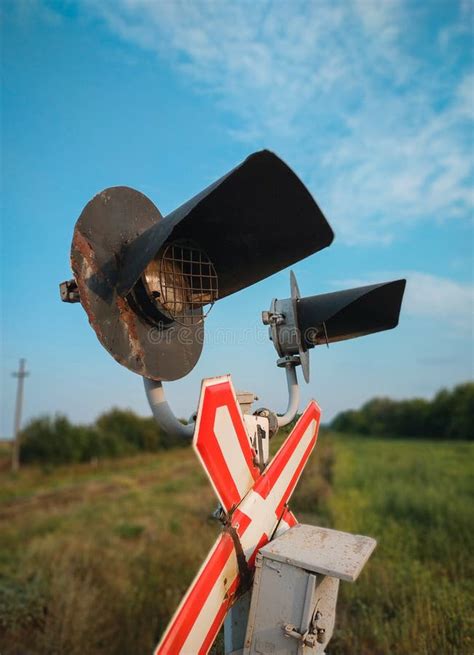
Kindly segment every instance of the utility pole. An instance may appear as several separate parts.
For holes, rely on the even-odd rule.
[[[16,401],[14,427],[14,438],[12,452],[12,471],[17,472],[20,465],[20,451],[19,436],[21,423],[21,419],[23,400],[24,379],[29,375],[29,372],[25,370],[25,366],[26,360],[22,358],[19,363],[19,370],[12,373],[12,376],[18,378]]]

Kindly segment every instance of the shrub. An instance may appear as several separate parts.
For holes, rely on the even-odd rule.
[[[157,425],[152,418],[143,418],[138,416],[129,410],[122,410],[115,408],[103,414],[97,419],[96,424],[97,429],[102,440],[106,443],[111,444],[115,443],[120,452],[115,454],[129,453],[140,451],[155,451],[163,447],[160,431]]]
[[[96,431],[93,427],[72,425],[66,417],[59,414],[54,417],[44,416],[33,420],[24,428],[21,434],[21,458],[24,463],[35,462],[53,464],[57,464],[88,461],[97,454],[98,436]]]
[[[129,410],[114,409],[101,415],[93,426],[71,424],[68,418],[62,415],[40,417],[32,420],[23,430],[20,437],[21,449],[21,459],[23,463],[40,463],[44,465],[55,465],[90,461],[97,458],[122,456],[145,451],[156,451],[176,445],[174,441],[165,438],[152,418],[141,418]]]
[[[445,439],[474,439],[473,425],[474,407],[474,383],[466,383],[455,387],[452,391],[442,390],[430,401],[419,399],[397,401],[387,398],[375,398],[363,405],[361,409],[343,412],[336,416],[331,425],[334,430],[351,433],[390,436],[427,437]]]

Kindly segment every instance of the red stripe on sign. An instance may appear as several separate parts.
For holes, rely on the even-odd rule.
[[[227,512],[241,501],[241,496],[234,481],[231,471],[232,462],[227,462],[224,458],[218,441],[214,432],[214,425],[217,408],[224,406],[228,409],[237,438],[238,445],[241,449],[252,479],[256,481],[260,472],[253,462],[253,454],[240,411],[235,399],[229,381],[205,387],[198,436],[196,442],[196,447],[203,461],[219,497]]]
[[[241,538],[245,531],[250,524],[252,520],[247,515],[237,508],[232,516],[232,525],[237,531],[238,536]]]
[[[218,579],[234,547],[232,539],[228,533],[223,533],[210,557],[198,577],[194,582],[182,602],[182,606],[178,608],[178,612],[170,624],[164,637],[155,651],[155,655],[177,655],[180,651],[206,600],[210,591]],[[226,606],[224,606],[224,616],[226,610]]]
[[[235,595],[241,578],[238,575],[237,577],[230,587],[228,593],[228,597],[225,603],[222,604],[201,647],[199,651],[199,655],[207,655],[224,621],[227,612],[234,603]]]
[[[285,504],[286,504],[291,496],[306,463],[316,443],[317,437],[318,426],[316,424],[315,434],[312,438],[296,470],[290,481],[290,482],[277,507],[276,511],[276,515],[279,516],[284,509]]]
[[[313,401],[311,401],[287,439],[281,447],[269,465],[255,485],[254,490],[258,492],[263,498],[267,497],[294,452],[311,421],[315,419],[317,423],[316,430],[316,442],[320,416],[321,412],[317,404]]]
[[[250,557],[248,561],[248,565],[251,569],[255,567],[255,560],[259,550],[265,545],[269,542],[269,538],[267,534],[265,533],[264,532],[258,543],[255,549]]]
[[[298,522],[296,518],[292,512],[287,508],[286,508],[282,516],[282,521],[284,521],[290,526],[288,527],[293,527],[298,524]]]

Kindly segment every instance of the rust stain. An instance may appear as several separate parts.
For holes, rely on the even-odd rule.
[[[132,356],[135,360],[136,364],[140,363],[142,365],[145,354],[138,334],[136,322],[137,318],[134,312],[132,312],[125,298],[118,296],[116,298],[116,302],[121,318],[127,329],[127,334],[132,352]]]
[[[94,258],[93,250],[91,245],[84,235],[77,229],[74,234],[73,245],[85,258],[89,260],[93,260]]]
[[[90,324],[94,326],[94,318],[92,310],[90,306],[89,295],[85,286],[86,281],[96,272],[96,266],[94,252],[91,245],[84,235],[77,229],[74,235],[71,254],[71,265],[79,290],[81,302],[88,316]]]
[[[81,302],[87,314],[89,321],[100,340],[119,363],[125,364],[128,359],[134,359],[133,366],[134,370],[144,371],[143,363],[145,356],[144,350],[141,344],[137,326],[137,318],[126,300],[114,292],[112,302],[116,306],[120,316],[120,323],[129,343],[131,352],[129,357],[123,357],[113,352],[110,346],[108,337],[104,332],[101,324],[96,317],[88,283],[92,277],[104,278],[103,273],[98,269],[93,248],[84,234],[76,230],[73,241],[71,256],[71,266],[78,284]]]
[[[111,197],[110,198],[110,194],[106,193],[106,191],[104,191],[99,194],[103,204],[107,204],[109,201]]]

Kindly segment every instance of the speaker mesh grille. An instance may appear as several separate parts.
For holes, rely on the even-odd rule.
[[[187,325],[199,323],[207,316],[218,296],[218,279],[215,267],[205,252],[196,245],[187,242],[175,241],[166,245],[159,257],[159,280],[160,294],[159,301],[162,306],[175,321]],[[207,307],[207,311],[199,311],[202,307]]]

